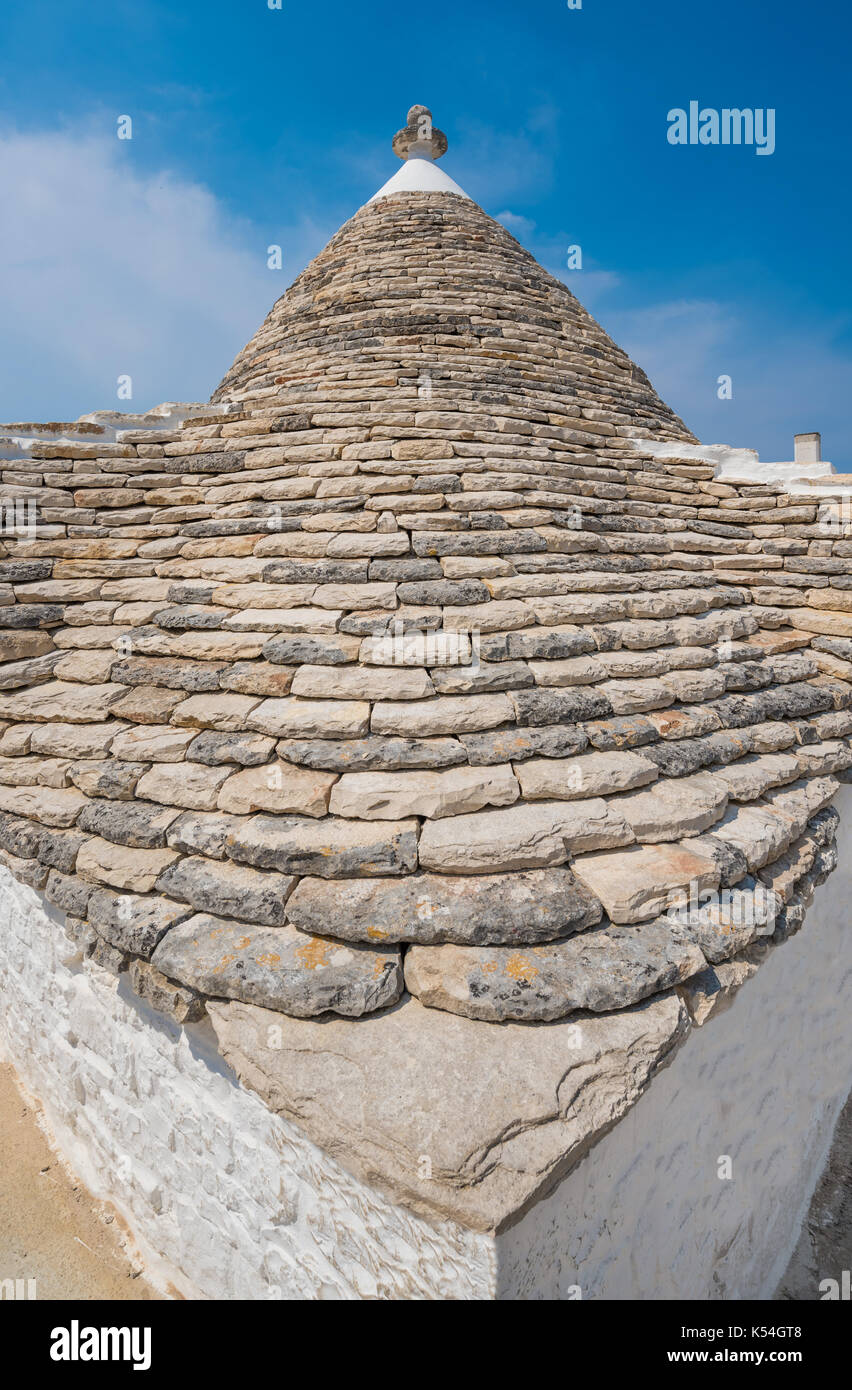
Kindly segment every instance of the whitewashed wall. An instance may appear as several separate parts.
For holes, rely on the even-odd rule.
[[[28,1089],[41,1100],[60,1150],[93,1193],[112,1200],[135,1234],[156,1283],[170,1281],[186,1296],[230,1299],[488,1297],[495,1281],[493,1243],[448,1222],[434,1227],[364,1186],[239,1084],[219,1056],[210,1024],[178,1028],[139,1001],[124,982],[80,958],[59,925],[62,919],[32,890],[19,884],[0,865],[0,1054],[13,1063]]]
[[[147,1008],[117,979],[76,956],[53,910],[0,867],[0,1049],[40,1100],[63,1153],[94,1193],[110,1198],[129,1222],[156,1275],[192,1298],[480,1298],[730,1299],[771,1297],[791,1254],[852,1078],[852,787],[843,789],[840,867],[818,893],[803,931],[771,955],[728,1010],[696,1031],[633,1109],[556,1190],[496,1241],[447,1222],[432,1226],[367,1188],[239,1085],[219,1056],[208,1024],[181,1030]],[[732,1160],[731,1178],[717,1176],[724,1155]]]
[[[815,1185],[825,1164],[835,1124],[852,1083],[852,786],[845,786],[836,804],[841,813],[839,867],[818,891],[801,932],[771,953],[727,1010],[694,1032],[636,1105],[557,1189],[498,1241],[498,1296],[511,1298],[576,1296],[613,1299],[766,1299],[772,1297],[794,1249]],[[731,1157],[731,1179],[718,1176],[722,1156]]]

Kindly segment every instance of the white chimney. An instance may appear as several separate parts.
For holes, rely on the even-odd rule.
[[[794,436],[794,462],[808,464],[821,462],[821,437],[819,432],[798,434]]]

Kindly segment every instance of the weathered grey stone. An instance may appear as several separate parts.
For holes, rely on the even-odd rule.
[[[183,853],[194,854],[198,853],[221,860],[226,857],[225,843],[227,836],[240,822],[236,816],[223,813],[190,812],[179,816],[171,825],[167,833],[167,843],[170,847]]]
[[[278,584],[308,583],[319,584],[338,583],[356,586],[367,583],[369,576],[369,561],[363,560],[290,559],[270,562],[262,569],[262,579],[265,583]]]
[[[512,658],[539,660],[564,660],[596,651],[595,640],[587,630],[572,625],[552,628],[540,627],[530,631],[510,632],[503,639],[496,637],[483,639],[482,654],[489,659],[499,659],[497,653],[501,639],[505,644],[505,652],[499,654]]]
[[[519,529],[515,531],[491,535],[478,534],[474,535],[420,532],[412,536],[412,548],[417,556],[473,555],[501,555],[519,553],[527,554],[546,550],[548,542],[535,531]]]
[[[195,1022],[204,1017],[205,1007],[203,998],[195,991],[184,986],[179,986],[170,981],[149,962],[137,958],[130,961],[128,971],[131,985],[135,992],[154,1009],[170,1017],[180,1024]]]
[[[267,661],[294,666],[306,664],[337,666],[358,660],[360,638],[342,634],[326,635],[294,634],[277,636],[269,640],[263,647],[263,655]]]
[[[296,880],[291,876],[265,871],[260,871],[230,861],[220,862],[201,856],[189,856],[178,860],[168,867],[157,882],[156,889],[181,902],[188,902],[196,911],[216,913],[240,920],[272,926],[282,925],[287,919],[285,904]]]
[[[210,765],[234,763],[244,767],[254,767],[265,763],[271,758],[274,747],[274,739],[259,734],[218,732],[213,730],[204,730],[186,748],[186,759]]]
[[[166,843],[166,831],[180,813],[176,808],[143,803],[130,803],[126,801],[92,800],[85,806],[78,819],[79,828],[120,845],[149,849],[165,847]]]
[[[643,748],[643,756],[656,766],[661,776],[669,778],[678,778],[690,775],[712,765],[715,761],[713,750],[707,747],[706,740],[699,738],[683,739],[676,742],[663,742]]]
[[[602,910],[598,901],[579,885],[567,868],[478,876],[474,893],[465,878],[425,873],[397,879],[351,880],[347,882],[302,878],[287,903],[287,919],[301,930],[350,940],[435,943],[448,941],[463,944],[525,944],[555,939],[590,927],[600,920]]]
[[[575,727],[555,725],[538,728],[509,728],[502,731],[460,735],[460,742],[466,751],[467,759],[472,766],[481,766],[510,761],[516,763],[535,757],[564,758],[583,751],[588,745],[588,739],[583,731]]]
[[[147,896],[128,893],[117,893],[107,889],[97,889],[91,893],[88,906],[88,920],[101,936],[121,950],[148,957],[164,934],[177,923],[190,916],[193,909],[162,896]]]
[[[411,583],[430,580],[439,580],[444,576],[439,562],[433,559],[418,559],[409,557],[396,559],[376,559],[371,561],[369,571],[370,581],[398,583],[404,582]]]
[[[65,873],[73,872],[80,847],[85,841],[86,836],[75,830],[52,829],[24,818],[0,813],[0,841],[7,851],[23,858],[37,858],[40,862]]]
[[[770,889],[748,876],[735,887],[710,893],[705,902],[700,894],[684,895],[679,905],[676,898],[668,905],[664,919],[680,939],[697,944],[709,962],[715,965],[743,951],[756,937],[772,935],[782,902]]]
[[[679,939],[665,922],[655,921],[632,927],[606,926],[593,928],[569,939],[522,949],[496,946],[411,946],[405,957],[406,988],[425,1005],[487,1021],[552,1021],[581,1008],[598,1012],[623,1008],[683,981],[707,966],[699,947]]]
[[[310,821],[297,817],[276,817],[257,815],[239,822],[226,837],[226,850],[229,857],[238,862],[295,874],[311,874],[325,878],[375,877],[413,872],[417,864],[417,821],[379,822],[375,824],[329,816],[319,821]]]
[[[631,717],[620,717],[609,720],[588,722],[583,725],[584,733],[594,748],[601,751],[610,751],[640,747],[656,742],[661,737],[655,725],[642,714]]]
[[[0,861],[15,877],[18,881],[38,890],[44,888],[47,880],[49,871],[47,867],[34,858],[22,858],[11,853],[0,845]]]
[[[400,583],[396,588],[400,603],[431,605],[462,605],[487,602],[489,598],[489,592],[485,585],[474,579],[452,581],[442,580]]]
[[[132,799],[139,779],[148,768],[148,764],[127,762],[116,759],[78,761],[71,764],[68,770],[68,777],[78,789],[88,796],[95,798],[103,798],[127,801]]]
[[[200,913],[170,931],[154,952],[153,963],[162,973],[207,995],[241,1000],[302,1018],[332,1012],[354,1018],[396,1002],[402,991],[401,952],[393,947],[377,948],[306,936],[289,927],[253,927]]]
[[[428,739],[369,736],[362,739],[342,740],[281,740],[276,747],[279,755],[286,760],[301,765],[335,772],[386,771],[406,769],[437,769],[461,765],[468,759],[463,744],[452,738],[438,738]]]
[[[89,900],[94,889],[92,884],[73,875],[61,873],[54,869],[47,871],[47,875],[44,890],[46,898],[71,916],[81,918],[85,917]]]
[[[519,724],[535,726],[572,723],[605,717],[613,713],[613,708],[608,698],[604,695],[584,689],[567,690],[538,688],[540,689],[519,691],[510,697],[514,706]]]
[[[839,812],[832,806],[827,806],[812,816],[808,823],[808,834],[821,846],[826,846],[835,840],[840,820]]]
[[[358,1175],[426,1216],[450,1217],[470,1228],[497,1230],[514,1219],[576,1163],[633,1104],[688,1032],[685,1006],[671,993],[610,1016],[534,1027],[512,1023],[490,1028],[460,1016],[422,1007],[416,1000],[365,1018],[357,1027],[338,1019],[290,1021],[280,1015],[245,1005],[210,1002],[207,1007],[224,1055],[244,1083]],[[425,1177],[420,1157],[430,1157],[430,1177]]]
[[[125,952],[111,945],[95,933],[92,938],[87,941],[83,948],[83,954],[96,965],[114,975],[118,975],[127,969],[130,962],[130,956]]]

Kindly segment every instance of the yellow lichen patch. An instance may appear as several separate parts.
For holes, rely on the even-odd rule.
[[[222,973],[226,969],[229,964],[233,963],[236,959],[236,955],[225,955],[211,973],[216,974]]]
[[[539,973],[538,969],[530,962],[526,956],[515,953],[507,961],[505,967],[506,974],[513,980],[531,982]]]
[[[366,934],[369,939],[382,940],[386,938],[387,934],[377,927],[372,926],[367,928]]]
[[[480,963],[479,967],[482,973],[494,973],[498,967],[496,961],[488,961]]]
[[[277,965],[281,963],[281,956],[270,952],[264,952],[255,957],[256,963],[261,966],[273,968]]]
[[[305,944],[298,947],[295,953],[297,961],[308,970],[314,970],[328,964],[328,959],[332,944],[328,941],[318,937],[311,937]]]

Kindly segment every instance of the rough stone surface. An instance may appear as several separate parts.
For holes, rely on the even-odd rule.
[[[269,1011],[240,1004],[207,1005],[223,1052],[242,1080],[279,1113],[294,1119],[313,1141],[341,1156],[352,1171],[380,1185],[408,1206],[429,1215],[462,1217],[466,1224],[482,1230],[497,1230],[565,1172],[635,1101],[687,1030],[687,1010],[672,993],[609,1017],[584,1019],[579,1029],[569,1021],[534,1028],[514,1023],[491,1027],[413,1002],[365,1018],[356,1029],[337,1019],[299,1025]],[[376,1086],[376,1078],[392,1073],[398,1078],[394,1087]],[[419,1157],[429,1155],[431,1178],[423,1177]],[[269,1046],[269,1026],[279,1024],[275,1048]]]
[[[568,869],[557,868],[478,876],[473,892],[469,881],[462,877],[424,873],[397,879],[367,879],[347,883],[304,877],[287,903],[287,919],[301,930],[358,941],[406,941],[427,943],[522,944],[551,940],[597,924],[602,910],[598,901],[578,884]]]
[[[316,822],[290,817],[255,816],[247,819],[229,832],[225,842],[226,853],[237,862],[299,874],[315,875],[326,878],[370,877],[413,872],[417,859],[417,822],[413,820],[380,823],[358,822],[335,817]]]
[[[489,768],[461,768],[438,772],[408,771],[392,773],[364,772],[344,774],[331,791],[330,811],[341,816],[394,820],[411,814],[431,818],[453,817],[489,806],[509,806],[519,798],[518,784],[509,765]]]
[[[402,991],[402,972],[399,951],[392,947],[380,949],[307,936],[288,927],[256,927],[206,914],[197,914],[169,931],[153,953],[153,963],[163,974],[206,995],[240,1000],[301,1018],[332,1012],[354,1018],[397,1001]]]
[[[336,781],[334,775],[317,771],[311,771],[278,761],[232,774],[219,789],[217,806],[222,812],[245,814],[255,811],[295,812],[313,817],[323,817],[329,809],[329,794]]]
[[[612,921],[618,923],[639,922],[652,917],[664,909],[674,896],[694,884],[696,892],[715,889],[720,881],[720,870],[712,860],[679,845],[635,845],[627,849],[581,856],[573,868],[581,882],[599,898]]]
[[[295,882],[294,877],[267,871],[260,871],[228,861],[221,863],[201,855],[181,858],[167,868],[157,881],[157,889],[171,897],[190,904],[196,911],[211,912],[245,921],[271,926],[283,925],[287,919],[286,902]]]
[[[448,872],[471,874],[503,869],[526,869],[565,863],[570,853],[630,844],[634,838],[626,823],[601,799],[571,802],[542,802],[425,823],[420,840],[420,862],[423,867]]]
[[[653,922],[634,927],[603,926],[563,941],[521,949],[507,947],[411,946],[405,957],[406,988],[425,1005],[492,1022],[512,1020],[550,1021],[582,1008],[598,1012],[625,1007],[689,978],[707,966],[702,950],[679,939],[666,922]]]

